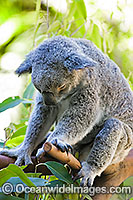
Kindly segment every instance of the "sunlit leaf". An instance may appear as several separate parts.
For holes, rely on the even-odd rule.
[[[75,0],[77,10],[76,8],[75,17],[76,19],[77,17],[77,19],[81,17],[85,18],[83,19],[86,20],[87,16],[86,8],[84,0]]]
[[[99,28],[97,24],[93,24],[93,26],[91,26],[91,33],[90,30],[88,30],[89,34],[89,38],[87,38],[94,42],[95,45],[101,49],[102,49],[102,37],[101,39]]]
[[[10,108],[12,108],[20,104],[20,103],[29,104],[33,103],[33,101],[29,100],[25,99],[27,100],[23,99],[22,99],[18,96],[13,96],[15,97],[10,97],[6,99],[1,103],[0,104],[0,112],[2,112]]]
[[[12,108],[18,105],[22,102],[23,102],[23,98],[22,100],[19,96],[14,96],[16,97],[10,97],[5,100],[1,103],[0,104],[0,112],[2,112],[10,108]]]
[[[26,129],[27,129],[27,125],[24,126],[20,128],[15,132],[13,134],[11,138],[12,139],[21,135],[25,135]]]
[[[19,136],[12,138],[14,139],[10,139],[6,142],[6,146],[11,147],[12,148],[17,146],[21,144],[23,141],[25,137],[25,135],[21,135]]]

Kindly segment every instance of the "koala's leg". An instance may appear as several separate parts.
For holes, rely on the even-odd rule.
[[[13,149],[8,150],[6,149],[0,151],[0,154],[5,155],[12,157],[16,157],[17,159],[15,163],[17,165],[22,165],[23,161],[25,164],[25,165],[30,164],[32,163],[31,159],[31,155],[33,151],[40,142],[45,138],[46,134],[47,133],[54,122],[56,118],[57,111],[56,107],[48,107],[43,104],[43,100],[40,94],[36,99],[36,103],[34,107],[33,111],[30,117],[28,126],[26,132],[25,138],[21,145]]]
[[[87,159],[87,161],[82,163],[82,167],[77,176],[76,179],[82,177],[83,177],[81,184],[83,186],[87,185],[90,186],[93,184],[94,179],[97,175],[100,176],[103,171],[111,164],[114,158],[116,158],[115,155],[116,154],[118,158],[117,159],[119,162],[119,155],[120,155],[122,151],[124,155],[125,156],[124,152],[128,153],[132,145],[132,130],[126,125],[117,119],[113,118],[111,118],[106,121],[102,130],[99,132],[94,141],[93,147],[92,148]]]

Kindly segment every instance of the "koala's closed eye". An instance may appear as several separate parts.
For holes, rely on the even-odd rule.
[[[63,94],[68,91],[69,87],[69,85],[68,84],[65,84],[61,85],[61,86],[57,88],[57,90],[60,95]]]
[[[64,84],[62,85],[57,88],[58,92],[63,91],[65,88],[66,90],[66,84]]]

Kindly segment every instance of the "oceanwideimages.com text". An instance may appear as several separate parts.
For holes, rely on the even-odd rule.
[[[132,192],[132,188],[129,186],[117,187],[113,186],[106,188],[108,187],[77,187],[72,184],[68,186],[67,187],[64,183],[63,186],[59,186],[58,183],[55,187],[47,186],[43,186],[31,187],[25,186],[25,185],[21,183],[16,185],[15,186],[10,183],[6,183],[8,182],[4,183],[2,187],[1,188],[1,192],[3,192],[5,194],[10,194],[13,192],[15,192],[19,194],[23,192],[26,193],[38,194],[51,193],[56,193],[65,194],[63,193],[70,194],[70,193],[89,194],[90,196],[94,196],[96,194],[116,194],[124,193],[127,194],[131,194]]]

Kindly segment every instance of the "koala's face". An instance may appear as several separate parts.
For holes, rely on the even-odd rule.
[[[76,71],[70,72],[67,69],[60,66],[52,67],[48,66],[50,67],[46,67],[44,71],[39,70],[32,73],[32,81],[38,91],[42,94],[44,101],[45,104],[48,105],[55,105],[59,103],[62,99],[66,99],[66,98],[76,92],[76,87],[78,84],[78,80],[76,83],[77,78],[75,76]]]
[[[42,95],[44,97],[44,101],[46,105],[54,105],[58,104],[61,100],[66,98],[71,95],[77,91],[81,82],[83,83],[86,78],[84,75],[86,70],[96,65],[96,62],[86,56],[83,51],[81,47],[72,39],[61,36],[59,36],[46,40],[38,47],[27,56],[27,58],[20,66],[15,72],[20,75],[27,72],[32,72],[32,82]]]

